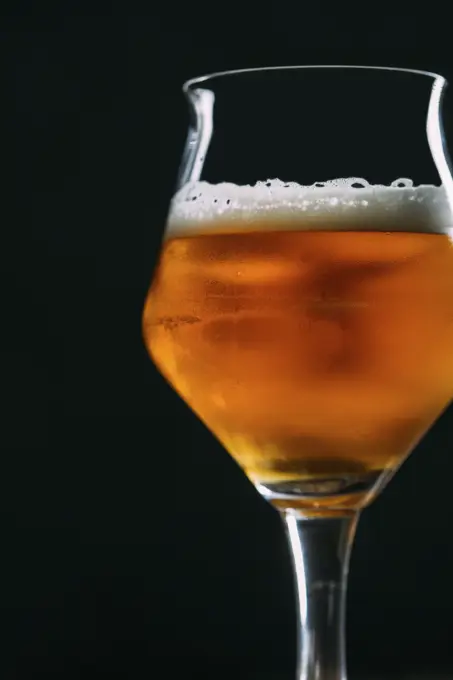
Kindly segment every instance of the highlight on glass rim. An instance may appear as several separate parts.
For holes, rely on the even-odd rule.
[[[453,398],[453,314],[452,179],[442,124],[442,97],[446,83],[442,76],[426,72],[374,67],[280,67],[213,74],[189,81],[183,88],[193,113],[178,182],[170,207],[160,255],[143,311],[143,334],[150,356],[169,383],[224,446],[258,490],[279,511],[291,548],[298,591],[299,637],[298,677],[304,680],[346,680],[344,636],[345,598],[350,549],[360,512],[372,502]],[[259,156],[255,163],[247,145],[251,115],[231,115],[237,94],[247,91],[257,108],[276,91],[282,103],[275,129],[285,124],[285,100],[300,101],[299,127],[285,153],[270,153],[271,178],[264,174]],[[398,132],[378,118],[368,121],[369,135],[381,134],[382,150],[370,140],[370,154],[362,153],[363,136],[355,137],[354,122],[361,114],[363,83],[383,101],[390,91],[399,93],[403,105],[415,107],[423,123],[414,131],[406,157],[394,139]],[[332,175],[343,159],[322,146],[323,129],[303,131],[304,111],[312,122],[318,106],[323,113],[329,86],[337,88],[344,85],[343,120],[350,114],[350,130],[342,130],[358,163],[356,174]],[[297,156],[309,175],[311,162],[324,170],[309,185],[287,174]],[[245,166],[249,173],[247,182],[237,182]],[[309,144],[307,133],[322,141]]]

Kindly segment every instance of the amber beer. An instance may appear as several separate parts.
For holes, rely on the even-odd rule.
[[[197,228],[170,230],[144,310],[144,336],[152,357],[165,376],[259,487],[274,493],[312,495],[360,490],[360,484],[398,466],[453,396],[453,248],[449,235],[401,221],[396,224],[355,220],[349,225],[327,217],[315,227],[301,215],[288,221],[285,215],[242,223],[236,218],[228,222],[228,213],[215,221],[204,220]]]

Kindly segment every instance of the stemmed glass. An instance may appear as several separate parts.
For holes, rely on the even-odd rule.
[[[147,348],[163,375],[236,460],[262,495],[280,511],[291,547],[298,590],[299,636],[299,677],[305,680],[339,680],[345,678],[344,623],[348,561],[359,514],[376,496],[453,397],[453,251],[451,239],[453,184],[443,138],[440,107],[446,80],[433,73],[374,67],[287,67],[219,73],[194,79],[183,85],[190,106],[191,120],[176,190],[171,203],[160,257],[144,308],[143,327]]]

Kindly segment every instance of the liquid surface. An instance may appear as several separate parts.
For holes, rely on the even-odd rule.
[[[362,178],[347,178],[318,183],[312,186],[302,186],[296,183],[273,180],[240,186],[231,183],[211,184],[204,182],[194,182],[186,185],[173,197],[166,231],[167,235],[196,233],[208,229],[231,232],[239,231],[283,229],[352,230],[355,224],[358,229],[405,231],[420,232],[449,233],[453,224],[452,201],[445,188],[428,185],[414,186],[412,181],[406,178],[395,180],[390,186],[372,185]]]
[[[398,232],[388,222],[386,231],[373,231],[373,222],[353,223],[350,231],[332,231],[328,221],[317,231],[310,230],[301,218],[298,226],[293,218],[290,229],[267,216],[265,226],[255,219],[253,230],[241,231],[223,215],[221,222],[205,221],[200,232],[169,233],[144,310],[143,326],[146,344],[156,364],[188,404],[197,413],[256,484],[277,492],[328,494],[333,480],[376,479],[386,470],[393,470],[408,454],[453,396],[453,246],[448,234],[422,233],[398,222]]]

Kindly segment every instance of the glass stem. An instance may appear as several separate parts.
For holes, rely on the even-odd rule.
[[[301,516],[289,510],[284,515],[294,565],[298,594],[298,637],[299,643],[298,680],[346,680],[345,645],[345,618],[346,596],[349,558],[359,515],[357,511],[329,516]]]

